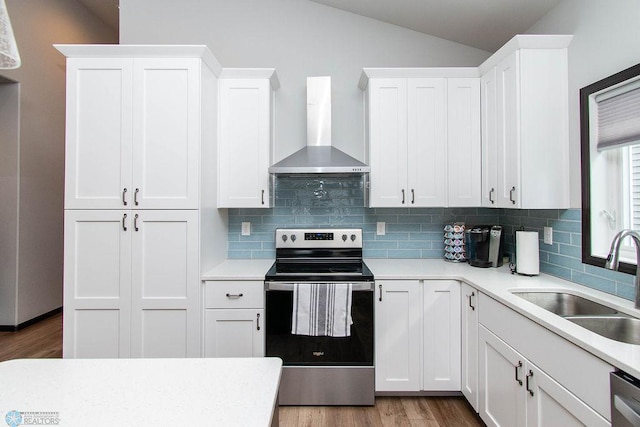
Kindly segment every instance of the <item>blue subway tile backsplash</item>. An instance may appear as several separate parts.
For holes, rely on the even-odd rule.
[[[514,232],[521,227],[528,231],[537,231],[540,239],[540,270],[545,273],[628,299],[634,298],[633,276],[583,264],[581,260],[581,209],[551,210],[539,210],[476,208],[366,208],[365,179],[357,176],[292,176],[277,178],[275,184],[275,207],[268,209],[229,209],[228,257],[236,259],[261,258],[275,258],[274,232],[276,228],[315,227],[350,227],[363,229],[364,256],[368,258],[442,258],[444,253],[443,228],[446,223],[463,222],[469,225],[482,224],[499,224],[504,227],[506,252],[511,256],[514,250]],[[544,226],[553,227],[553,245],[545,245],[542,239]],[[251,222],[251,236],[241,236],[241,222]],[[386,222],[386,235],[376,236],[376,222]]]

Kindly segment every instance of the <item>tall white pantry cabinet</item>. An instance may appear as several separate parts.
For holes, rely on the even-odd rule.
[[[201,264],[208,261],[200,255],[208,250],[201,245],[207,234],[223,228],[224,221],[208,210],[215,205],[215,171],[210,175],[205,164],[215,164],[216,86],[221,67],[205,46],[56,45],[67,58],[67,103],[64,258],[64,317],[63,356],[69,358],[161,357],[197,357],[201,356],[200,280]]]

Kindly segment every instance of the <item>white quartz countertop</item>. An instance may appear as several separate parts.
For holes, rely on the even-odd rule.
[[[223,262],[212,269],[206,272],[202,276],[202,280],[264,280],[265,275],[274,262],[274,259],[230,259]]]
[[[455,279],[469,284],[485,294],[493,298],[614,366],[640,378],[640,346],[616,341],[600,336],[527,301],[511,293],[510,290],[562,290],[597,301],[613,307],[621,312],[640,317],[640,310],[636,310],[632,301],[615,296],[544,274],[532,277],[512,274],[507,266],[496,268],[475,268],[467,264],[451,263],[437,259],[365,259],[366,263],[372,271],[376,280],[420,280]]]
[[[269,426],[276,406],[282,363],[279,358],[205,358],[201,359],[20,359],[0,363],[0,414],[3,420],[12,411],[21,412],[23,417],[49,417],[50,421],[38,424],[50,425],[52,417],[57,417],[59,426],[158,426],[162,425],[199,426],[205,425],[228,426]]]

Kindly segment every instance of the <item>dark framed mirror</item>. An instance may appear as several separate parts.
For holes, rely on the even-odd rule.
[[[580,94],[581,157],[582,193],[582,263],[604,267],[613,236],[623,229],[640,230],[640,63],[582,88]],[[635,249],[630,241],[622,246],[619,271],[635,275]]]

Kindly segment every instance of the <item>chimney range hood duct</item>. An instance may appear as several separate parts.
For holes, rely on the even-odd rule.
[[[276,174],[334,174],[339,173],[354,174],[369,173],[370,167],[343,152],[331,146],[331,77],[307,77],[307,146],[280,161],[269,168],[269,173]]]

